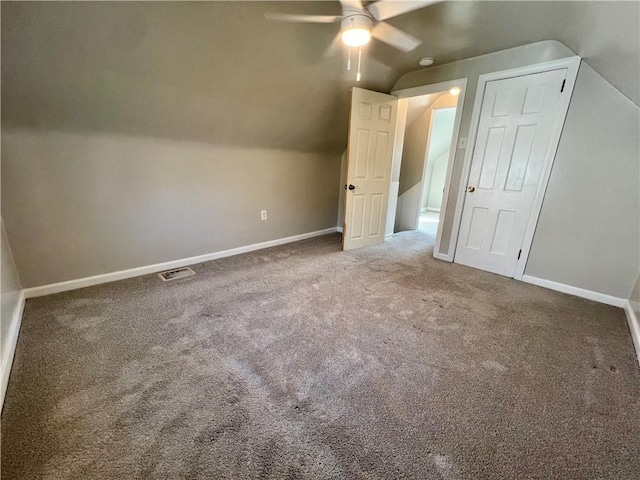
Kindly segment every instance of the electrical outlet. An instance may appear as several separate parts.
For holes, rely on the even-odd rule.
[[[263,221],[267,220],[267,210],[262,210],[261,213],[261,220]]]

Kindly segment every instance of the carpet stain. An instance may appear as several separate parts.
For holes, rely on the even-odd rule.
[[[446,480],[452,478],[453,478],[452,473],[453,467],[451,463],[445,455],[435,454],[431,454],[431,457],[438,471],[442,478]]]
[[[507,371],[507,367],[506,367],[498,362],[492,360],[488,360],[481,362],[481,363],[484,368],[497,372],[503,372]]]

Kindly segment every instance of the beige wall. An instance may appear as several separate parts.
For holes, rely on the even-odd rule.
[[[84,277],[224,250],[336,226],[340,156],[336,154],[322,154],[277,150],[238,148],[149,138],[68,133],[4,130],[2,140],[2,212],[23,284],[30,287]],[[268,221],[260,221],[260,212],[268,209]]]
[[[427,145],[432,109],[429,108],[410,126],[406,130],[404,138],[404,142],[400,170],[399,185],[399,194],[401,195],[415,185],[421,182],[428,145]]]
[[[0,329],[1,357],[3,362],[2,367],[5,367],[4,363],[7,350],[9,335],[13,322],[13,316],[18,304],[21,285],[16,268],[11,250],[5,230],[4,222],[2,222],[1,229],[1,277],[0,282],[1,298]],[[4,379],[4,370],[1,375]]]
[[[428,146],[428,139],[430,128],[430,120],[433,109],[455,107],[457,104],[458,97],[454,96],[449,93],[445,93],[437,98],[412,124],[408,124],[405,132],[399,181],[400,183],[399,193],[402,194],[415,185],[423,181],[425,162]]]
[[[395,218],[394,232],[416,229],[417,208],[420,200],[419,198],[425,159],[427,152],[427,145],[431,116],[431,108],[427,108],[424,112],[412,125],[408,125],[405,131],[400,169],[398,197]]]
[[[639,108],[615,89],[583,61],[580,69],[530,252],[525,274],[622,298],[629,298],[640,269],[640,156],[639,143],[640,133]]]

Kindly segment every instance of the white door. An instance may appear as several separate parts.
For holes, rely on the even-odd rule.
[[[560,98],[568,69],[558,70],[487,82],[485,89],[465,200],[455,258],[456,262],[513,278],[521,250],[534,199],[543,179],[544,165],[554,132],[558,125],[562,111]]]
[[[345,201],[345,210],[343,230],[343,249],[347,250],[377,244],[384,242],[386,221],[397,114],[397,97],[353,87],[352,93],[347,160],[348,165],[347,170]]]

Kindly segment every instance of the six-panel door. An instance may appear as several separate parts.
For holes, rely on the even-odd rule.
[[[345,210],[343,232],[343,249],[347,250],[384,242],[386,217],[389,196],[390,180],[397,112],[397,97],[353,87],[352,94],[348,148],[347,188],[345,192]]]
[[[541,184],[545,160],[551,144],[551,138],[560,115],[560,96],[567,69],[553,71],[488,82],[485,88],[476,140],[467,188],[455,258],[455,262],[508,276],[513,277],[536,193]]]

